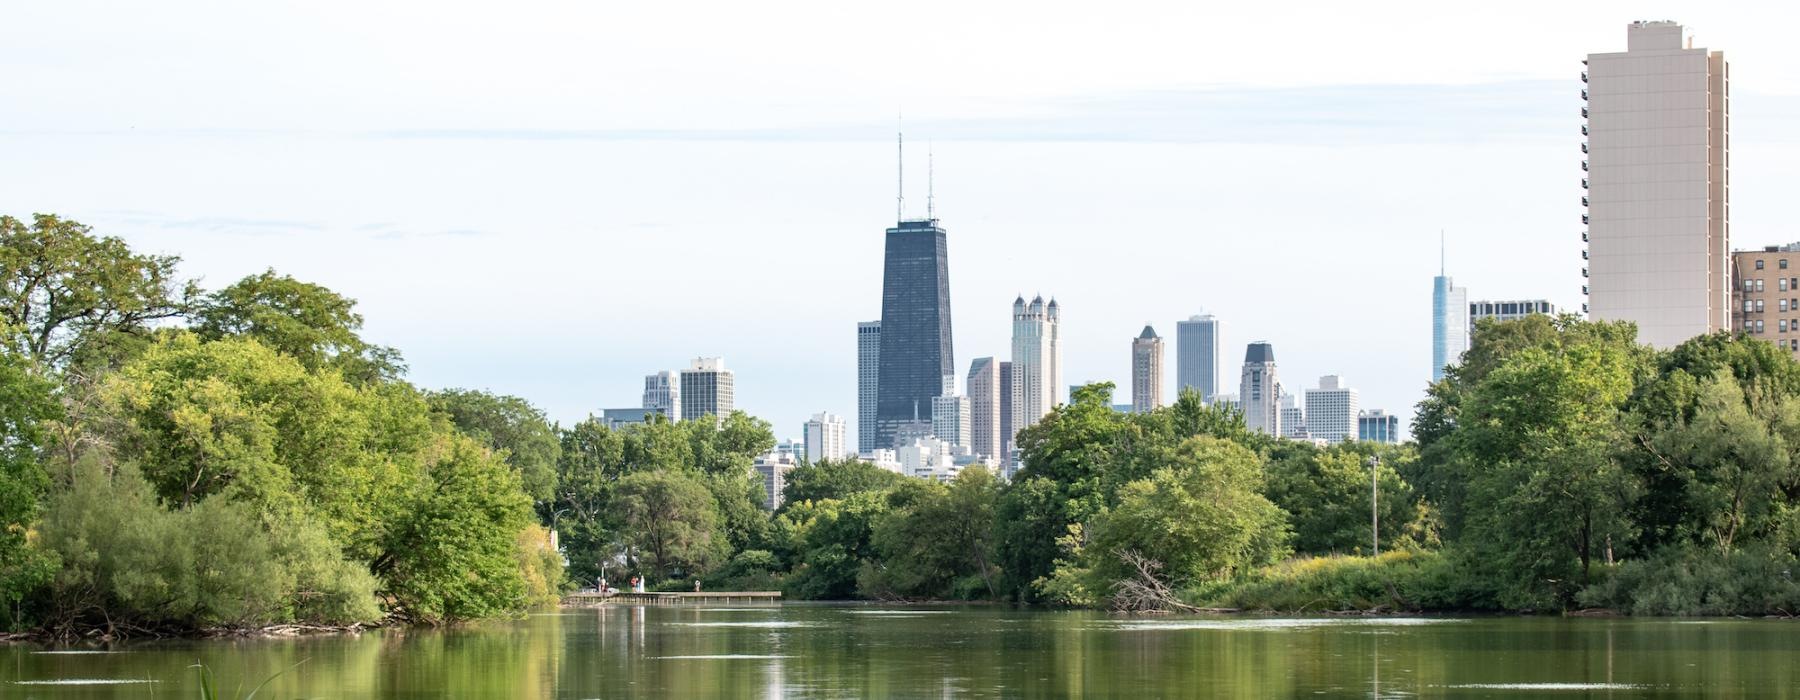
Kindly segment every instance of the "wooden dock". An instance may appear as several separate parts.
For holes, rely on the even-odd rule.
[[[778,602],[783,598],[780,591],[668,592],[646,592],[642,593],[628,592],[604,593],[584,591],[566,595],[563,599],[564,606],[583,606],[610,603],[665,605],[675,605],[693,603],[725,604]]]

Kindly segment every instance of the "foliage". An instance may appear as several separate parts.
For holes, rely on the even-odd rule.
[[[60,407],[52,397],[52,384],[31,371],[24,357],[0,349],[0,631],[17,629],[29,623],[26,611],[27,597],[47,583],[56,566],[54,559],[29,544],[29,535],[49,481],[36,451],[43,438],[43,423],[59,418]]]
[[[552,545],[551,530],[538,525],[529,525],[518,534],[516,553],[519,568],[523,575],[526,603],[533,607],[544,607],[556,605],[570,582],[565,578],[562,556]]]
[[[386,529],[390,533],[373,568],[386,579],[388,589],[399,601],[400,614],[417,621],[438,623],[487,617],[519,610],[530,603],[524,575],[518,563],[518,534],[530,524],[529,502],[514,472],[464,436],[444,437],[446,454],[428,468],[427,479],[410,485],[396,519]]]
[[[192,283],[179,283],[175,277],[176,256],[137,255],[118,237],[94,238],[89,227],[48,214],[37,214],[29,224],[9,216],[0,216],[0,330],[6,334],[0,345],[46,368],[61,368],[88,344],[110,341],[115,334],[142,335],[158,322],[182,315],[199,292]]]
[[[793,523],[790,547],[796,562],[786,582],[787,594],[802,599],[846,599],[854,597],[858,591],[858,580],[864,569],[877,555],[872,539],[876,522],[889,508],[888,493],[858,492],[839,500],[809,501],[793,504],[779,517]]]
[[[451,389],[428,394],[432,409],[447,415],[456,428],[497,452],[519,474],[527,493],[538,501],[549,501],[554,497],[561,443],[555,429],[542,412],[520,397],[496,395],[485,391]]]
[[[626,542],[638,550],[637,557],[648,561],[650,574],[657,580],[703,573],[730,554],[725,535],[721,528],[717,505],[702,479],[694,475],[668,469],[634,473],[619,480],[614,497]]]
[[[1713,547],[1672,547],[1647,558],[1622,563],[1606,577],[1581,592],[1577,600],[1585,606],[1610,608],[1635,615],[1670,616],[1730,615],[1772,615],[1791,616],[1800,611],[1800,584],[1793,575],[1800,562],[1792,553],[1760,545],[1725,553]]]
[[[907,503],[884,513],[876,520],[870,539],[878,558],[858,584],[864,597],[883,598],[899,597],[941,599],[996,598],[998,572],[994,564],[994,509],[1000,489],[997,479],[983,467],[977,466],[962,471],[947,487],[930,484]]]
[[[1349,442],[1322,449],[1294,441],[1270,452],[1265,495],[1288,514],[1294,534],[1294,548],[1301,554],[1367,553],[1371,545],[1371,491],[1369,459],[1380,457],[1377,470],[1382,548],[1387,549],[1417,548],[1437,545],[1430,511],[1396,469],[1405,468],[1416,457],[1409,447]]]
[[[67,630],[80,623],[105,624],[109,633],[168,627],[198,629],[219,626],[241,627],[299,620],[330,623],[366,622],[379,616],[374,597],[376,581],[364,568],[346,560],[317,527],[302,521],[266,517],[244,502],[211,498],[187,509],[163,509],[149,485],[127,464],[109,473],[91,460],[71,469],[68,488],[51,496],[41,529],[45,548],[57,554],[62,564],[52,584],[55,625]]]
[[[883,491],[896,485],[907,478],[898,473],[858,459],[831,460],[827,459],[800,465],[787,474],[783,493],[784,503],[795,503],[833,499],[840,500],[854,493]]]
[[[1154,471],[1148,478],[1130,482],[1120,490],[1117,504],[1088,523],[1089,538],[1082,548],[1080,566],[1089,573],[1089,592],[1108,592],[1114,583],[1135,575],[1127,569],[1122,553],[1133,552],[1159,564],[1174,586],[1228,577],[1245,568],[1271,563],[1289,552],[1285,515],[1261,494],[1262,466],[1257,455],[1237,443],[1200,435],[1184,441],[1168,466]]]
[[[248,337],[297,360],[310,371],[335,368],[355,383],[397,378],[405,371],[399,353],[392,348],[370,345],[360,338],[364,318],[353,310],[356,302],[319,285],[299,281],[289,276],[278,276],[271,268],[206,296],[192,312],[192,329],[206,338]]]
[[[1491,593],[1467,585],[1475,579],[1453,556],[1431,551],[1390,551],[1377,557],[1339,556],[1294,559],[1250,571],[1233,579],[1214,581],[1191,588],[1185,596],[1199,606],[1301,614],[1327,611],[1368,610],[1416,611],[1486,610],[1495,608]]]

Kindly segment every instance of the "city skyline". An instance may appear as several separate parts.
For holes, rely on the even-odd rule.
[[[807,74],[774,83],[745,80],[776,60],[719,31],[694,38],[704,67],[719,56],[751,54],[746,67],[718,64],[751,90],[716,89],[723,81],[656,74],[669,88],[645,93],[590,70],[577,75],[543,58],[590,50],[575,41],[592,23],[552,29],[541,50],[494,55],[491,70],[459,48],[482,44],[479,19],[517,30],[531,23],[443,10],[442,32],[412,58],[385,55],[373,35],[333,34],[345,50],[319,63],[288,60],[282,34],[217,32],[196,9],[179,4],[91,13],[50,6],[10,9],[46,32],[0,49],[22,65],[56,64],[70,100],[49,104],[10,94],[1,144],[18,167],[0,177],[7,212],[56,211],[148,251],[184,254],[182,272],[216,288],[267,266],[358,299],[370,341],[406,348],[411,379],[426,387],[466,387],[524,396],[566,426],[601,408],[636,405],[645,375],[699,356],[726,356],[737,375],[737,405],[793,438],[811,413],[854,414],[854,349],[847,324],[875,317],[882,227],[893,225],[893,116],[903,110],[910,141],[935,141],[937,207],[956,234],[956,358],[1008,355],[1004,304],[1017,292],[1053,291],[1069,307],[1068,374],[1129,385],[1117,339],[1206,310],[1223,321],[1221,391],[1233,391],[1238,353],[1253,338],[1282,346],[1284,374],[1355,376],[1364,401],[1408,418],[1424,387],[1426,309],[1418,294],[1436,266],[1436,231],[1447,229],[1455,280],[1481,299],[1540,299],[1578,310],[1579,60],[1591,53],[1623,50],[1623,28],[1634,19],[1678,20],[1732,60],[1733,248],[1788,243],[1776,217],[1800,177],[1800,151],[1785,127],[1800,111],[1800,76],[1769,21],[1750,22],[1726,9],[1613,3],[1571,8],[1502,8],[1480,18],[1417,16],[1398,30],[1346,8],[1312,7],[1299,23],[1258,10],[1221,19],[1246,35],[1177,42],[1153,25],[1189,21],[1108,20],[1140,35],[1126,61],[1173,53],[1124,80],[1052,37],[1088,36],[1085,21],[1051,12],[1047,38],[961,78],[935,58],[920,66],[893,56],[866,82],[797,111],[794,100],[836,74]],[[81,22],[131,48],[136,25],[185,21],[179,57],[121,72],[47,38]],[[930,8],[863,37],[949,26],[945,49],[975,46],[1004,13],[958,19]],[[1188,59],[1287,41],[1311,41],[1342,61],[1234,66]],[[565,98],[472,104],[465,97],[468,75],[486,84],[555,79],[577,86]],[[1369,312],[1319,318],[1313,285],[1268,285],[1269,274],[1356,290]],[[661,261],[684,242],[690,272],[722,283],[705,293],[671,290]],[[277,47],[237,66],[210,59],[249,40]],[[925,192],[925,148],[909,149],[908,189]],[[816,272],[772,285],[745,275],[799,266]],[[219,83],[242,85],[246,100],[194,100]],[[367,26],[396,32],[413,18],[380,16]],[[730,109],[678,110],[705,95]],[[980,101],[957,95],[971,84],[996,86]],[[1396,39],[1379,47],[1350,37],[1374,32]],[[121,109],[81,109],[102,95]],[[251,79],[272,70],[284,84]],[[629,288],[665,290],[626,299]]]

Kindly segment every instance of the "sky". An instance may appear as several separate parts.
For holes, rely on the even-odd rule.
[[[766,2],[255,3],[166,1],[157,3],[63,2],[1,5],[0,214],[59,213],[146,251],[181,255],[183,272],[214,289],[269,267],[358,299],[368,340],[400,348],[418,385],[485,389],[526,398],[566,425],[604,408],[637,406],[645,374],[720,355],[736,375],[738,405],[795,439],[808,415],[827,410],[855,423],[855,322],[879,318],[883,231],[896,219],[896,130],[905,130],[905,215],[924,215],[928,180],[949,246],[956,366],[1010,352],[1010,301],[1040,293],[1062,303],[1067,380],[1129,382],[1130,342],[1147,322],[1167,339],[1167,392],[1174,392],[1174,322],[1205,312],[1222,320],[1222,380],[1234,391],[1245,343],[1270,341],[1290,392],[1337,373],[1360,392],[1362,405],[1410,416],[1430,376],[1430,279],[1439,272],[1441,231],[1449,274],[1476,299],[1546,298],[1570,310],[1581,304],[1580,73],[1585,53],[1623,50],[1630,20],[1673,19],[1732,62],[1732,244],[1739,248],[1791,242],[1800,166],[1800,60],[1791,37],[1800,9],[1775,2],[1379,3]]]

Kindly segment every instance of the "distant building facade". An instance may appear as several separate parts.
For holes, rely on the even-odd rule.
[[[1203,399],[1209,399],[1219,391],[1218,379],[1219,371],[1219,322],[1210,314],[1193,316],[1176,324],[1176,364],[1178,392],[1191,390],[1198,392]]]
[[[1389,414],[1381,409],[1372,409],[1359,412],[1358,419],[1358,441],[1396,444],[1400,442],[1398,416]]]
[[[665,416],[677,419],[682,415],[680,404],[679,374],[671,371],[662,371],[645,377],[644,389],[641,406],[647,409],[657,409]]]
[[[1306,412],[1296,396],[1287,392],[1278,384],[1277,389],[1281,399],[1280,419],[1281,429],[1280,436],[1288,439],[1305,441],[1313,438],[1308,428]]]
[[[1694,47],[1681,24],[1661,20],[1628,24],[1625,52],[1588,54],[1582,75],[1583,127],[1582,191],[1586,310],[1594,320],[1635,322],[1639,341],[1664,350],[1699,335],[1729,328],[1731,287],[1729,228],[1729,68],[1722,52]]]
[[[618,408],[616,409],[602,409],[598,417],[599,423],[612,430],[617,430],[629,425],[641,425],[657,419],[670,420],[661,408]]]
[[[999,363],[1000,401],[999,417],[1000,421],[1000,448],[996,456],[1003,467],[1010,467],[1014,447],[1015,427],[1015,416],[1013,406],[1013,378],[1012,363],[1008,361]]]
[[[1248,344],[1240,380],[1239,405],[1244,415],[1246,427],[1274,436],[1283,436],[1280,413],[1281,399],[1272,345],[1265,341]]]
[[[804,424],[805,460],[811,462],[842,459],[850,454],[846,444],[846,423],[842,417],[826,412],[822,412],[815,415]]]
[[[1739,251],[1733,254],[1734,279],[1733,310],[1738,320],[1737,332],[1749,337],[1767,340],[1800,358],[1800,242],[1779,246],[1771,246],[1755,251]]]
[[[1356,390],[1345,385],[1337,375],[1328,375],[1320,378],[1318,388],[1307,391],[1305,400],[1307,428],[1311,437],[1329,443],[1338,443],[1357,438],[1359,429],[1358,421],[1359,411],[1358,394]]]
[[[1057,302],[1053,299],[1046,305],[1041,295],[1027,305],[1021,295],[1013,305],[1012,364],[1012,390],[1013,434],[1035,424],[1058,404],[1057,393],[1062,384],[1062,352],[1060,340],[1060,315]]]
[[[933,398],[953,392],[955,369],[954,364],[946,231],[933,219],[899,221],[897,226],[886,231],[881,324],[874,443],[880,445],[895,444],[895,435],[901,425],[921,419],[928,420]]]
[[[857,333],[858,361],[858,450],[868,450],[877,447],[876,412],[878,396],[879,361],[881,342],[881,321],[858,322]]]
[[[972,426],[971,403],[968,397],[952,394],[948,394],[934,399],[932,409],[932,434],[940,440],[955,447],[970,448]]]
[[[974,453],[989,457],[1000,457],[1002,420],[1001,416],[1002,406],[1001,397],[1000,364],[992,356],[973,359],[966,381],[970,416],[970,437],[969,446]]]
[[[784,501],[783,496],[787,475],[800,465],[791,453],[772,452],[757,457],[753,464],[753,468],[762,479],[764,496],[763,506],[770,511],[781,508]]]
[[[696,358],[689,368],[680,372],[681,420],[695,420],[708,415],[714,416],[721,421],[734,410],[734,377],[732,372],[726,368],[723,358]]]
[[[1138,337],[1132,341],[1132,396],[1131,411],[1138,413],[1147,413],[1163,405],[1162,387],[1163,381],[1163,342],[1150,325],[1146,325]]]
[[[1433,280],[1432,351],[1432,364],[1431,379],[1434,383],[1442,379],[1446,367],[1459,363],[1462,355],[1468,349],[1470,324],[1468,312],[1467,290],[1454,285],[1452,278],[1445,275],[1441,273]]]
[[[1555,316],[1558,312],[1557,307],[1547,300],[1529,300],[1489,301],[1473,301],[1469,305],[1469,326],[1472,332],[1477,322],[1483,319],[1491,319],[1497,322],[1514,320],[1533,315]]]

